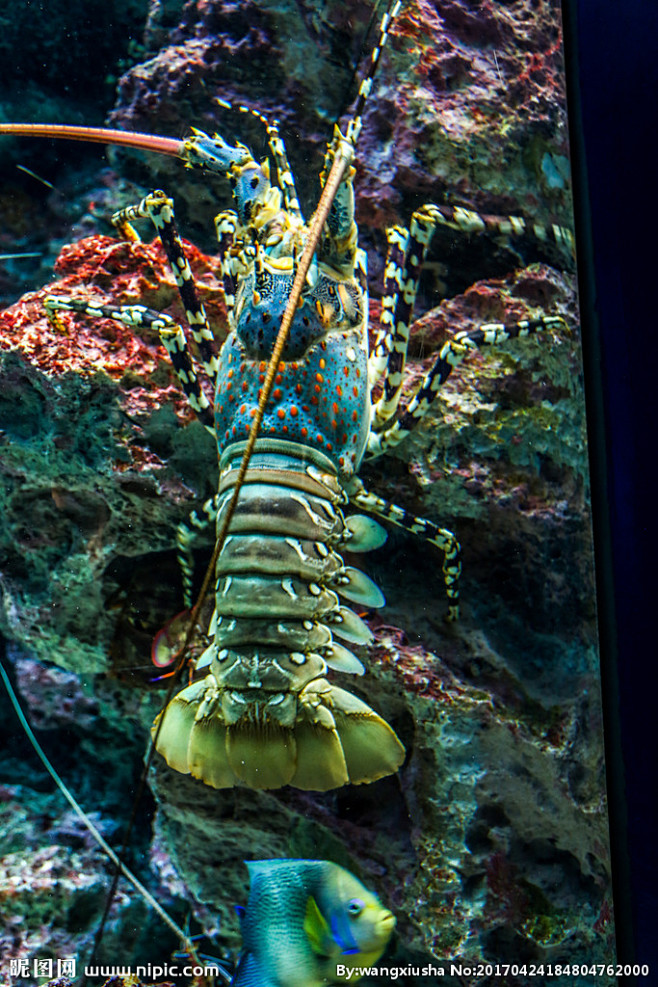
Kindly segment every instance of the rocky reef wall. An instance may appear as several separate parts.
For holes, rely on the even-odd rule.
[[[462,620],[446,624],[440,554],[410,534],[393,529],[385,546],[363,560],[388,597],[386,610],[368,616],[378,641],[362,655],[369,674],[354,688],[395,727],[410,755],[397,777],[331,793],[215,791],[155,763],[129,860],[178,918],[208,932],[217,951],[235,951],[240,940],[233,905],[246,899],[245,857],[325,857],[350,868],[379,893],[399,919],[390,962],[473,961],[543,963],[612,962],[613,936],[583,390],[573,263],[549,247],[443,233],[432,247],[421,285],[407,380],[411,390],[446,337],[479,324],[561,314],[568,328],[473,356],[453,374],[427,419],[395,452],[363,466],[366,487],[455,531],[463,545]],[[227,322],[212,243],[212,216],[230,203],[228,182],[203,178],[172,160],[114,151],[108,165],[93,160],[82,174],[63,156],[56,187],[77,176],[78,195],[63,207],[53,190],[41,205],[59,251],[52,278],[0,313],[0,567],[6,660],[30,719],[61,773],[113,843],[129,814],[150,726],[165,691],[148,660],[152,636],[183,606],[175,558],[175,525],[217,487],[215,444],[187,408],[156,334],[67,313],[53,326],[42,309],[45,294],[74,294],[102,304],[143,303],[182,319],[182,308],[158,243],[124,243],[109,235],[108,213],[151,186],[173,193],[201,295],[221,343]],[[569,226],[571,206],[558,1],[408,0],[398,18],[365,114],[355,182],[361,245],[368,249],[373,330],[379,313],[387,225],[407,223],[414,209],[428,201]],[[113,126],[180,137],[193,125],[265,152],[263,129],[252,118],[216,106],[217,97],[279,118],[307,214],[316,202],[325,145],[354,92],[353,73],[363,48],[372,5],[313,0],[193,0],[183,5],[151,4],[108,118]],[[109,882],[107,866],[42,772],[4,697],[0,696],[0,892],[0,949],[8,959],[88,953]],[[176,948],[131,891],[119,891],[104,949],[108,962],[155,962]],[[510,987],[543,981],[510,976]]]

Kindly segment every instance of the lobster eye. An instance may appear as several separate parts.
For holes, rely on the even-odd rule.
[[[355,898],[349,901],[347,905],[347,910],[349,915],[355,917],[361,914],[364,907],[364,903],[361,899]]]

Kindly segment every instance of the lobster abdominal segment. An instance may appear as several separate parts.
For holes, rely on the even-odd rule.
[[[255,788],[277,788],[288,783],[303,789],[324,790],[349,783],[369,782],[398,769],[405,751],[390,727],[362,701],[325,680],[328,666],[345,671],[363,672],[359,660],[333,636],[364,644],[373,640],[369,629],[354,612],[341,604],[339,596],[367,601],[370,606],[384,605],[382,593],[363,573],[345,566],[338,550],[353,537],[338,506],[344,497],[331,460],[294,442],[259,440],[216,569],[216,604],[210,628],[214,640],[198,661],[197,668],[209,667],[209,675],[180,692],[164,711],[157,746],[171,766],[218,788],[246,785]],[[231,496],[241,450],[239,444],[225,450],[218,505],[217,525]]]

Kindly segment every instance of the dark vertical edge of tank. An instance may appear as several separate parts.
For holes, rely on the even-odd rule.
[[[658,69],[649,51],[658,31],[658,8],[651,9],[639,0],[626,0],[625,5],[593,5],[586,0],[562,0],[581,304],[596,555],[615,917],[620,962],[658,964],[655,930],[656,912],[656,697],[658,693],[654,632],[655,594],[655,515],[651,493],[655,419],[648,404],[655,391],[656,341],[650,336],[655,278],[655,251],[646,252],[647,241],[656,227],[646,131],[655,109]]]
[[[578,0],[562,0],[571,164],[574,193],[574,215],[576,228],[579,300],[582,328],[583,361],[585,374],[589,453],[596,566],[596,578],[608,795],[616,940],[619,961],[633,962],[635,954],[631,900],[631,872],[628,845],[628,825],[619,697],[619,654],[611,523],[611,504],[608,476],[611,461],[606,442],[609,412],[603,387],[604,357],[594,253],[587,151],[584,129],[578,38]]]

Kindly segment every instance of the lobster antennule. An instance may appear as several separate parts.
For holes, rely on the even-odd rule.
[[[31,123],[0,123],[0,134],[20,136],[45,137],[100,143],[108,145],[123,146],[178,157],[184,156],[184,141],[137,132],[125,132],[108,128],[101,128],[70,125]]]

